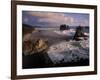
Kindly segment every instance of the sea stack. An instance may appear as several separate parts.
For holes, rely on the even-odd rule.
[[[60,29],[61,31],[65,30],[69,30],[69,26],[64,24],[62,24],[61,26],[60,24]]]
[[[76,30],[73,40],[74,40],[78,41],[83,39],[85,36],[83,31],[83,27],[82,26],[78,26],[76,29]]]

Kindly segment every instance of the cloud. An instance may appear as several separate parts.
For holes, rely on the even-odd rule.
[[[73,24],[76,24],[78,27],[78,25],[85,26],[89,26],[89,20],[85,19],[79,19],[81,20],[75,19]]]
[[[25,17],[24,20],[24,22],[28,22],[29,21],[27,17]]]
[[[43,22],[50,24],[48,25],[52,24],[50,25],[54,25],[58,26],[62,24],[66,24],[70,25],[74,22],[74,18],[70,16],[65,16],[64,13],[60,13],[50,12],[31,12],[31,11],[27,13],[30,15],[36,17],[38,17],[38,22],[43,23],[41,22],[45,23]]]

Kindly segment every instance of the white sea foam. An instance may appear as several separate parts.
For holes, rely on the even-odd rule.
[[[88,59],[89,57],[89,46],[88,42],[89,44],[88,40],[84,40],[82,41],[76,41],[62,42],[61,43],[50,46],[49,51],[48,49],[48,54],[52,61],[52,62],[56,64],[57,63],[61,62],[63,59],[63,62],[71,62],[72,60],[76,61],[80,59]]]

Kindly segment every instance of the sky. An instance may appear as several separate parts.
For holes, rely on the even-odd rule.
[[[48,12],[38,11],[40,12],[34,11],[22,11],[22,20],[23,24],[27,24],[32,26],[47,27],[57,27],[63,24],[65,24],[71,26],[80,26],[78,25],[85,26],[89,26],[89,14],[81,13],[74,13],[62,12],[64,13],[60,12]]]

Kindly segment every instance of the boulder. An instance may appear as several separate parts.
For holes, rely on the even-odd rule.
[[[35,48],[37,52],[45,52],[48,47],[47,43],[48,42],[43,39],[38,39],[35,43]]]
[[[48,48],[47,40],[46,42],[45,40],[40,38],[40,39],[35,40],[37,41],[32,40],[26,41],[23,42],[23,53],[26,55],[30,55],[36,53],[42,53],[46,52],[46,51]]]

